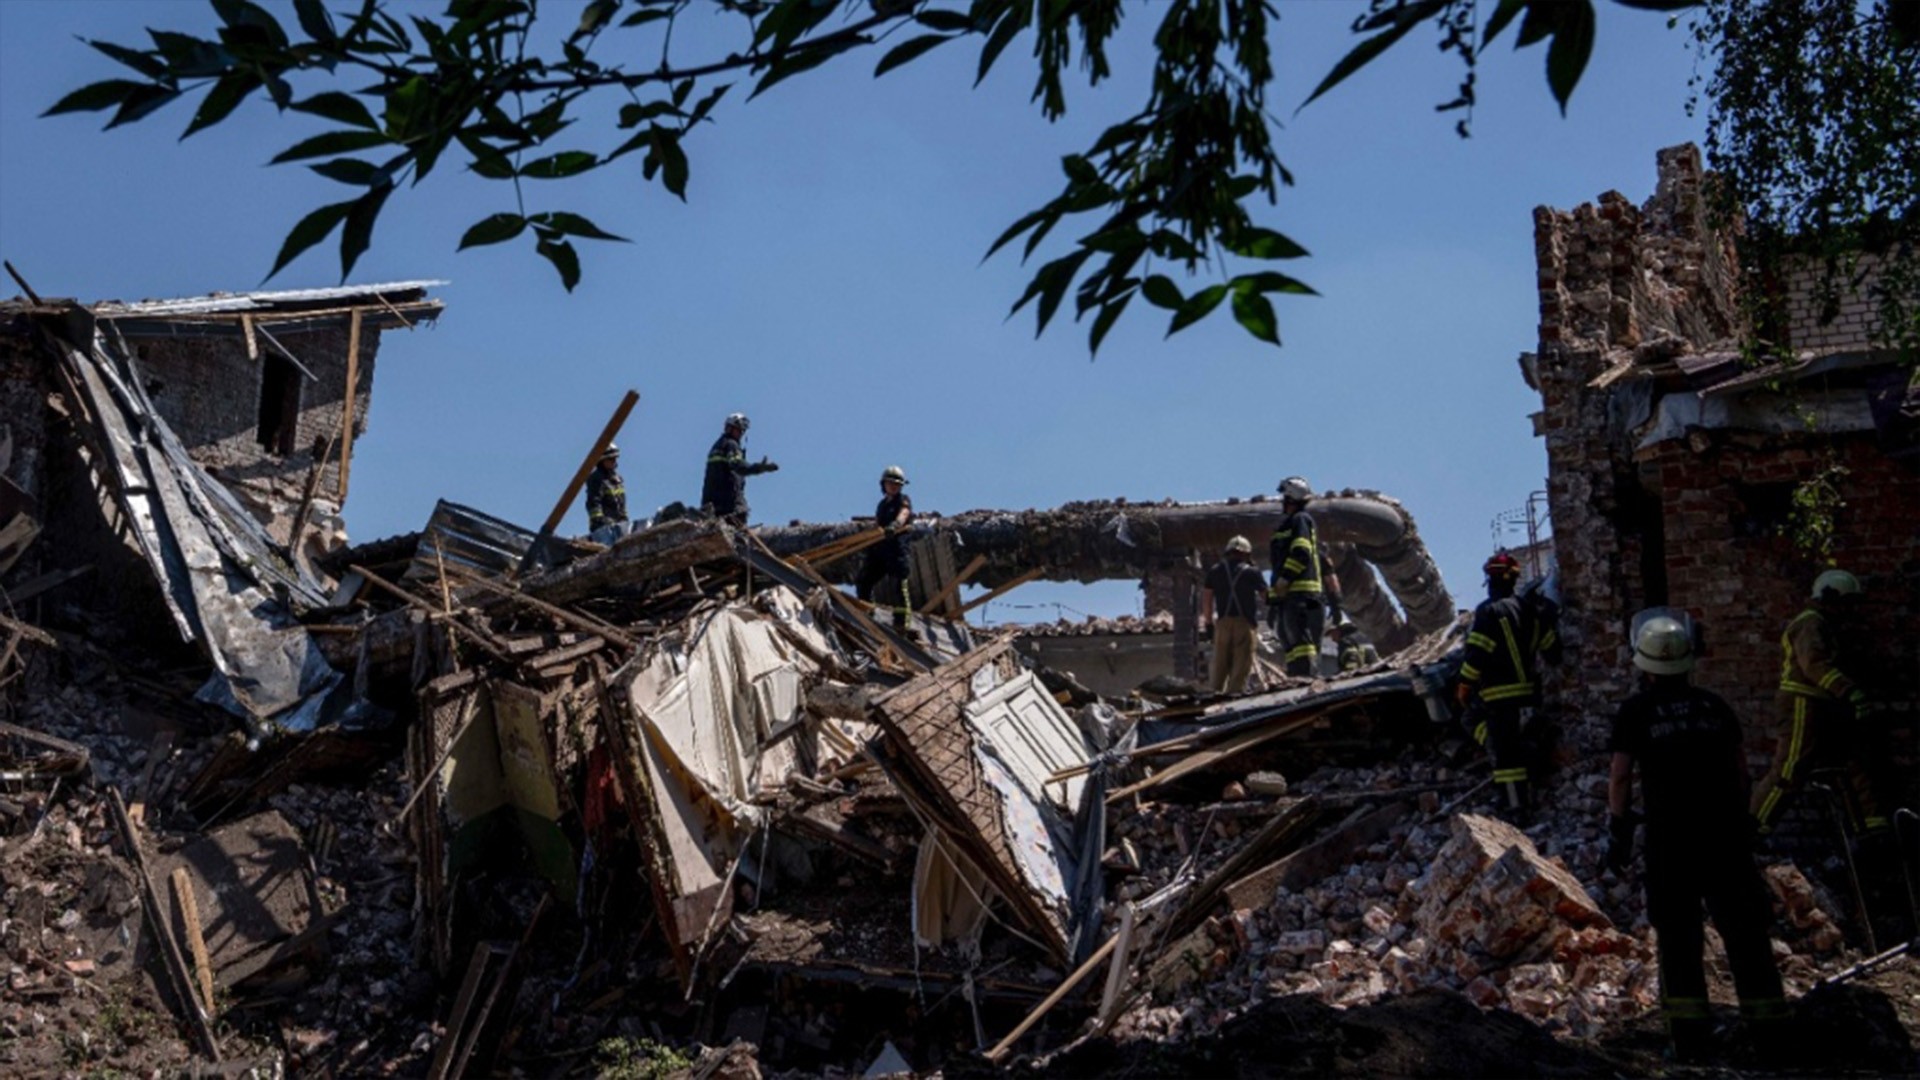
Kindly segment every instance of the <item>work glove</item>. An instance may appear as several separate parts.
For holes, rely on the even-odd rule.
[[[750,467],[749,471],[755,474],[777,472],[781,467],[764,456],[759,462]]]
[[[1470,684],[1463,682],[1456,684],[1454,695],[1457,705],[1463,709],[1469,705],[1472,694],[1472,688]]]
[[[1877,719],[1884,710],[1882,703],[1870,699],[1864,691],[1856,689],[1848,695],[1848,701],[1853,707],[1856,719],[1862,721],[1869,721]]]
[[[1625,814],[1611,814],[1609,820],[1609,841],[1605,856],[1605,865],[1617,874],[1625,874],[1631,865],[1635,838],[1635,830],[1641,819],[1639,814],[1630,810]]]

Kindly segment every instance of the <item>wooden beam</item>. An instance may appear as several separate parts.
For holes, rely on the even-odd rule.
[[[961,586],[975,573],[986,564],[986,556],[977,554],[963,569],[948,582],[919,610],[919,614],[929,614],[956,595]]]
[[[526,594],[517,587],[503,585],[456,565],[451,571],[465,584],[470,584],[530,607],[578,630],[613,641],[629,649],[638,649],[639,640],[607,622],[591,616],[575,612]]]
[[[790,564],[796,560],[816,565],[835,560],[844,554],[849,554],[885,537],[884,528],[872,527],[849,535],[800,553],[787,559]]]
[[[1125,986],[1137,911],[1132,903],[1122,906],[1120,924],[1115,934],[1116,944],[1101,1002],[1096,1015],[1096,1025],[1103,1031],[1111,1022],[1120,1000],[1120,995]]]
[[[197,905],[197,900],[191,876],[185,866],[174,869],[170,879],[190,952],[193,958],[204,1007],[209,1016],[215,1015],[216,1011],[212,968]]]
[[[448,628],[461,634],[494,659],[504,664],[512,665],[516,663],[503,647],[488,634],[446,615],[429,603],[406,590],[379,577],[361,565],[350,565],[349,569],[364,576],[369,583],[436,619]]]
[[[338,436],[340,464],[337,487],[339,503],[344,507],[349,485],[357,399],[358,364],[362,323],[362,309],[356,305],[351,311],[349,319],[349,337],[341,429]]]
[[[139,881],[142,905],[149,928],[159,941],[163,967],[168,973],[173,994],[179,1000],[204,1054],[215,1062],[221,1061],[221,1054],[208,1017],[194,991],[184,958],[169,926],[135,829],[128,817],[126,807],[118,788],[108,784],[107,792],[113,820]]]
[[[962,605],[956,614],[963,616],[966,612],[983,605],[1022,585],[1041,577],[1045,572],[1044,568],[1036,567],[1002,584],[984,595]]]
[[[1071,974],[1012,1031],[984,1055],[988,1060],[997,1064],[1015,1043],[1111,954],[1115,951],[1118,938],[1118,934],[1108,939],[1077,969]]]
[[[629,389],[624,396],[555,505],[521,562],[507,577],[511,579],[526,571],[537,559],[541,550],[557,529],[591,472],[598,464],[606,448],[620,431],[632,409],[639,399],[637,391]]]
[[[1150,777],[1111,792],[1106,800],[1110,804],[1134,793],[1172,780],[1217,763],[1254,746],[1303,730],[1319,718],[1323,710],[1316,710],[1303,715],[1296,715],[1268,726],[1252,728],[1233,737],[1218,745],[1199,750]]]

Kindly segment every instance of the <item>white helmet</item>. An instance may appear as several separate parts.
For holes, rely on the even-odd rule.
[[[613,459],[618,457],[620,452],[616,443],[609,442],[603,451],[601,456],[601,460]]]
[[[908,481],[904,471],[900,466],[891,465],[883,469],[881,481],[893,480],[905,485]]]
[[[1859,596],[1864,592],[1857,577],[1852,573],[1838,569],[1829,569],[1820,573],[1815,579],[1812,589],[1812,600],[1831,601],[1847,596]]]
[[[749,418],[743,413],[736,412],[729,415],[724,422],[726,427],[737,427],[743,432],[747,431],[750,426]]]
[[[1659,675],[1683,674],[1694,669],[1692,634],[1680,620],[1666,615],[1660,615],[1646,620],[1638,629],[1635,637],[1633,663],[1640,670]]]
[[[1252,546],[1247,537],[1241,535],[1237,535],[1228,540],[1224,550],[1229,553],[1238,553],[1251,554]]]
[[[1287,478],[1280,483],[1277,490],[1286,500],[1302,502],[1308,501],[1313,495],[1312,487],[1305,478],[1298,476],[1293,476]]]

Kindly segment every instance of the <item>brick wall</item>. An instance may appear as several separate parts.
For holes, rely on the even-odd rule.
[[[1797,262],[1785,275],[1789,290],[1787,306],[1788,344],[1796,350],[1854,350],[1868,348],[1883,328],[1878,300],[1871,294],[1871,284],[1858,288],[1849,286],[1847,273],[1841,272],[1831,296],[1821,296],[1824,271],[1819,261],[1808,259]],[[1875,278],[1880,256],[1863,256],[1853,273],[1869,284]]]
[[[275,336],[315,377],[312,381],[293,371],[299,394],[299,411],[291,433],[289,454],[261,444],[259,436],[265,366],[276,352],[261,339],[259,359],[250,358],[242,338],[146,338],[133,341],[154,404],[199,463],[232,489],[283,537],[288,518],[297,506],[314,461],[312,445],[339,432],[345,396],[348,332],[344,318],[338,327],[299,333],[274,331]],[[358,362],[355,437],[365,431],[380,330],[362,328]],[[318,496],[338,503],[337,464],[324,472]]]
[[[1732,241],[1709,228],[1700,202],[1700,157],[1690,146],[1660,152],[1659,182],[1649,203],[1636,208],[1615,191],[1574,210],[1537,209],[1534,218],[1540,297],[1539,351],[1525,366],[1544,406],[1536,420],[1549,460],[1549,502],[1566,611],[1567,661],[1547,679],[1548,700],[1563,714],[1574,759],[1593,768],[1613,709],[1636,682],[1625,638],[1630,617],[1644,606],[1669,603],[1691,610],[1708,625],[1708,654],[1698,680],[1728,698],[1749,725],[1756,757],[1763,752],[1778,674],[1780,629],[1803,605],[1817,567],[1785,536],[1791,491],[1833,460],[1846,467],[1835,542],[1837,562],[1861,575],[1873,597],[1865,627],[1880,688],[1907,710],[1895,741],[1912,775],[1913,726],[1920,676],[1920,472],[1885,455],[1869,432],[1772,434],[1697,428],[1637,452],[1638,424],[1663,393],[1690,393],[1671,361],[1687,354],[1737,349],[1742,326]],[[1870,327],[1855,305],[1837,322],[1816,329],[1801,272],[1795,347],[1860,348]]]

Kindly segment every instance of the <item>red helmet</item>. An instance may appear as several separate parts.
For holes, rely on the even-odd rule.
[[[1517,581],[1521,575],[1521,566],[1517,559],[1505,551],[1500,551],[1491,556],[1483,566],[1483,570],[1489,579]]]

